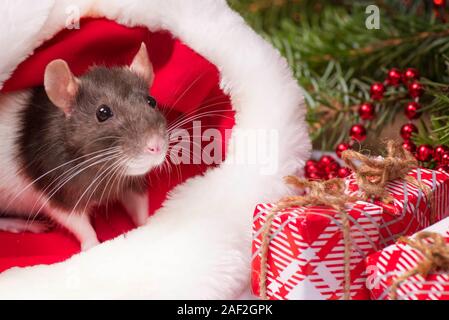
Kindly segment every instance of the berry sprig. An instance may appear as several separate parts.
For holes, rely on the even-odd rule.
[[[336,159],[329,155],[324,155],[318,160],[307,160],[305,167],[305,177],[311,180],[327,180],[338,177],[343,178],[347,177],[351,174],[351,170],[346,167],[341,167]]]
[[[370,88],[370,95],[371,101],[362,103],[358,108],[358,113],[361,123],[354,124],[349,130],[350,141],[341,143],[336,146],[336,154],[340,157],[342,152],[351,148],[355,142],[361,142],[365,140],[367,135],[367,130],[364,122],[374,120],[376,116],[376,104],[380,103],[384,98],[387,86],[397,88],[401,86],[405,87],[410,100],[405,103],[404,108],[404,113],[409,121],[400,128],[400,135],[403,140],[402,146],[407,150],[415,154],[417,160],[426,163],[435,161],[438,169],[444,170],[449,172],[449,148],[442,146],[437,146],[435,149],[431,146],[427,144],[416,146],[411,139],[414,135],[418,133],[418,127],[412,122],[421,117],[421,106],[419,101],[424,92],[424,87],[419,80],[420,76],[418,70],[410,67],[403,72],[397,68],[393,68],[388,71],[386,79],[382,82],[373,83]]]
[[[435,163],[437,170],[449,172],[449,148],[442,145],[436,146],[434,149],[431,145],[425,144],[416,146],[411,138],[418,133],[418,128],[412,121],[419,119],[422,113],[421,110],[420,99],[424,92],[424,87],[420,81],[420,76],[418,70],[410,67],[403,72],[397,68],[393,68],[388,71],[386,79],[382,82],[373,83],[370,88],[370,95],[371,101],[362,103],[358,108],[358,115],[363,123],[354,124],[350,129],[349,135],[351,139],[349,142],[344,142],[337,145],[335,151],[340,158],[342,152],[351,148],[356,141],[361,142],[365,140],[367,135],[367,131],[364,122],[374,120],[376,116],[376,105],[384,99],[386,88],[391,87],[397,88],[401,86],[405,87],[410,100],[405,103],[404,108],[404,113],[409,121],[401,127],[399,133],[403,140],[402,147],[413,153],[417,159],[423,163]]]

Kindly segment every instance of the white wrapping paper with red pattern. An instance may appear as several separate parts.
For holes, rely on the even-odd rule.
[[[344,284],[344,250],[343,231],[341,221],[342,214],[329,207],[292,207],[278,212],[271,226],[271,239],[268,252],[267,279],[267,290],[268,298],[274,300],[319,300],[342,299]],[[352,204],[348,204],[347,211],[350,218],[351,252],[350,259],[351,277],[350,294],[352,299],[365,299],[369,297],[369,293],[366,288],[365,258],[368,254],[376,252],[378,243],[379,233],[378,227],[382,219],[382,209],[378,206],[362,201]],[[261,255],[262,231],[267,217],[273,208],[273,204],[259,204],[256,208],[254,214],[253,233],[252,287],[254,294],[259,295],[259,280]]]
[[[417,186],[402,179],[397,179],[388,183],[386,188],[395,201],[391,204],[385,204],[380,201],[374,200],[374,203],[384,208],[384,214],[382,223],[380,227],[380,245],[383,247],[394,243],[400,236],[413,234],[448,216],[449,216],[449,174],[433,170],[421,168],[410,170],[409,175],[430,188],[433,199],[428,199],[425,193]],[[359,195],[359,191],[354,174],[346,178],[347,184],[347,191],[351,194]]]
[[[371,297],[378,300],[389,299],[391,285],[397,277],[417,266],[423,257],[420,251],[411,247],[404,243],[399,242],[371,255],[367,259],[367,266],[368,278],[367,285],[371,292]],[[430,273],[426,278],[420,275],[413,276],[402,282],[397,289],[397,299],[404,300],[449,300],[449,274],[442,272]],[[444,236],[449,245],[449,217],[438,223],[424,230],[426,231],[435,232]]]

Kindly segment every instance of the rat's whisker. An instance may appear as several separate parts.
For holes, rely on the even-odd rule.
[[[120,176],[117,190],[121,190],[122,190],[124,183],[126,183],[127,180],[126,180],[125,169],[124,169],[120,171],[121,173],[121,178]],[[117,191],[119,192],[121,191]]]
[[[99,204],[102,204],[102,201],[106,191],[107,189],[108,191],[110,183],[113,178],[115,174],[115,172],[117,172],[123,164],[124,163],[120,162],[116,164],[118,165],[112,166],[110,172],[107,177],[108,177],[108,180],[107,180],[100,197]],[[124,161],[123,159],[125,158],[122,158],[123,162]],[[107,204],[106,205],[107,207]]]
[[[131,64],[125,67],[92,66],[83,74],[74,75],[66,61],[58,59],[49,62],[44,68],[43,77],[46,85],[32,88],[25,93],[11,93],[11,101],[6,97],[6,104],[15,104],[16,108],[8,108],[8,117],[0,117],[5,140],[3,151],[6,170],[0,173],[1,204],[0,212],[7,211],[20,216],[24,212],[29,212],[26,223],[9,226],[0,223],[0,227],[37,231],[39,228],[32,229],[26,224],[32,222],[42,213],[68,230],[81,242],[81,250],[87,250],[98,243],[98,237],[87,215],[92,208],[106,199],[106,204],[118,200],[123,202],[128,199],[122,195],[130,193],[137,205],[125,208],[137,211],[127,213],[139,224],[144,222],[144,197],[138,197],[145,189],[148,173],[154,169],[154,177],[162,181],[162,171],[167,170],[170,179],[170,163],[166,153],[168,141],[167,122],[154,100],[149,94],[153,76],[148,51],[142,43]],[[205,70],[186,86],[181,85],[172,105],[166,112],[178,113],[179,105],[187,103],[190,93],[201,83]],[[210,100],[206,100],[195,112],[191,112],[176,121],[173,127],[204,115],[199,114],[211,108]],[[221,98],[213,100],[219,107]]]
[[[47,204],[54,195],[68,182],[81,173],[90,168],[94,166],[104,162],[109,161],[118,157],[120,157],[116,155],[114,156],[110,156],[107,158],[102,159],[95,162],[86,166],[85,167],[78,170],[64,181],[57,186],[57,188],[53,188],[47,198],[41,206],[34,216],[35,218]]]
[[[209,112],[204,112],[190,117],[176,124],[176,126],[170,126],[167,130],[168,134],[175,130],[182,127],[184,124],[195,121],[196,120],[204,118],[211,116],[228,119],[230,120],[234,120],[234,118],[232,117],[226,116],[221,113],[221,111],[207,111]]]
[[[75,169],[70,171],[79,170],[73,174],[69,177],[65,178],[61,178],[68,175],[70,173],[65,172],[59,176],[48,186],[46,187],[44,191],[45,191],[56,181],[60,179],[63,181],[58,182],[57,185],[50,190],[50,195],[49,196],[40,208],[36,213],[32,214],[32,216],[31,223],[37,217],[40,212],[57,192],[68,182],[80,173],[90,167],[98,164],[104,161],[108,161],[107,157],[104,159],[100,160],[92,164],[89,164],[89,161],[84,161],[81,165],[89,166],[85,168],[79,167],[79,169]],[[31,212],[33,213],[35,208],[40,202],[44,195],[44,193],[42,193],[39,198],[35,202],[32,208]]]
[[[166,129],[169,131],[173,129],[174,128],[182,126],[178,124],[183,123],[186,121],[190,121],[189,119],[198,115],[201,114],[208,112],[215,112],[220,113],[228,111],[233,111],[231,110],[211,110],[200,112],[199,113],[200,109],[196,109],[192,111],[185,114],[175,121],[169,124],[168,128]]]
[[[168,159],[168,164],[169,164],[171,168],[175,168],[178,179],[178,181],[183,181],[182,172],[182,170],[179,165],[177,165],[173,164],[170,160],[172,159]]]
[[[212,111],[215,109],[211,108],[215,106],[227,105],[230,103],[226,101],[223,102],[219,102],[208,104],[201,104],[197,107],[192,107],[190,111],[181,115],[180,118],[175,121],[182,120],[191,115],[199,112],[200,111],[207,109],[212,109],[208,111]],[[231,109],[223,109],[230,112],[234,111]]]
[[[50,187],[55,183],[62,179],[66,176],[70,175],[73,172],[92,161],[93,161],[99,158],[104,158],[102,157],[113,155],[120,151],[118,150],[109,150],[83,161],[80,163],[65,171],[61,174],[55,178],[51,180],[51,182],[44,188],[43,192],[45,193],[48,189]]]
[[[229,125],[210,124],[205,124],[207,125],[202,124],[198,126],[193,126],[193,125],[189,127],[182,127],[183,130],[187,130],[189,132],[196,128],[206,129],[210,128],[217,129],[230,129]],[[189,137],[201,137],[203,136],[195,135],[190,135],[189,133]],[[171,137],[170,135],[170,139],[178,137],[176,135],[172,135]]]
[[[199,74],[195,80],[191,82],[191,83],[177,99],[168,110],[168,112],[166,115],[167,118],[168,116],[171,112],[181,100],[194,86],[204,75],[206,73],[204,72],[200,74]]]
[[[182,140],[177,140],[175,143],[174,141],[169,143],[169,151],[172,152],[175,147],[181,148],[187,150],[189,150],[191,145],[196,146],[201,150],[202,150],[202,145],[199,143],[195,141],[188,139],[180,139]],[[189,145],[179,144],[183,142],[184,142]]]
[[[166,174],[167,177],[168,175],[168,185],[172,184],[171,183],[171,173],[169,169],[168,158],[168,152],[164,158],[163,167],[163,169]]]
[[[202,159],[201,160],[201,155],[199,156],[195,156],[195,154],[189,149],[183,146],[179,146],[181,147],[177,150],[177,153],[181,152],[187,155],[189,159],[189,161],[189,163],[184,163],[185,164],[194,165],[198,166],[201,165]],[[171,149],[169,152],[170,156],[171,155],[173,151]],[[196,161],[194,160],[198,160],[199,163],[195,163]],[[193,162],[190,161],[191,160],[193,160]],[[180,162],[183,163],[182,161]]]
[[[97,176],[89,185],[80,197],[74,206],[71,213],[72,214],[75,210],[78,205],[89,190],[96,184],[95,188],[93,190],[90,195],[82,212],[86,212],[85,211],[93,195],[103,180],[108,177],[108,173],[111,171],[111,167],[112,167],[118,164],[122,164],[122,158],[124,157],[120,157],[115,161],[104,171],[101,170],[109,163],[105,163],[100,169],[96,176]],[[101,178],[101,181],[100,179],[97,183],[97,180]]]
[[[20,169],[17,172],[17,174],[20,174],[31,166],[38,161],[38,159],[37,157],[25,165],[22,165]],[[41,152],[45,150],[44,149],[48,148],[49,149],[45,151],[49,151],[52,147],[53,149],[53,144],[49,142],[48,142],[41,145],[40,146],[36,151],[36,155],[37,154]],[[2,179],[9,173],[5,173],[1,176],[1,180]]]
[[[118,179],[120,179],[121,174],[122,174],[126,171],[126,167],[124,166],[120,167],[120,165],[114,172],[114,176],[115,176],[112,182],[111,186],[108,191],[108,194],[106,198],[106,212],[108,212],[109,204],[109,200],[111,195],[111,191],[115,188],[115,185]],[[118,184],[116,189],[117,189],[118,194],[120,191],[120,184]],[[130,159],[124,159],[124,163],[125,162]]]
[[[170,123],[169,127],[172,127],[176,125],[176,123],[182,121],[188,117],[207,109],[211,109],[207,111],[214,111],[217,109],[213,109],[214,106],[227,105],[228,103],[226,102],[221,102],[217,103],[206,105],[201,106],[197,108],[193,108],[189,111],[188,112],[183,114],[177,119],[172,123]],[[233,112],[233,110],[231,109],[222,109],[223,112]]]
[[[85,161],[90,161],[97,158],[104,156],[104,152],[109,152],[113,153],[114,152],[113,148],[109,148],[107,149],[106,149],[90,153],[91,154],[84,155],[69,161],[65,162],[62,164],[48,171],[32,181],[27,185],[9,201],[5,207],[4,211],[8,211],[7,210],[12,203],[22,194],[39,181],[50,174],[61,168],[77,161],[84,158],[88,157],[92,155],[96,155],[93,157]]]
[[[121,168],[120,165],[114,173],[115,176],[112,182],[111,186],[108,191],[108,194],[106,200],[106,210],[108,210],[110,195],[111,197],[111,192],[115,187],[117,180],[120,176],[120,172],[125,172],[126,170],[126,166],[122,166]],[[129,158],[124,158],[123,161],[125,162],[129,160]],[[118,191],[116,192],[120,192],[120,188],[118,187],[121,185],[118,185],[117,189]]]

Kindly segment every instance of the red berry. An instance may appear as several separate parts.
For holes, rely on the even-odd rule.
[[[401,137],[405,140],[409,140],[412,136],[413,134],[418,132],[418,129],[414,124],[410,123],[409,123],[402,126],[400,132]]]
[[[366,138],[367,132],[364,126],[360,124],[356,124],[351,127],[349,135],[351,136],[351,138],[357,141],[364,141]]]
[[[346,143],[341,143],[337,145],[336,150],[335,150],[338,157],[341,158],[341,156],[342,152],[343,152],[350,149],[350,145]]]
[[[330,165],[334,163],[336,163],[336,161],[333,157],[328,155],[325,155],[320,158],[319,162],[318,162],[321,167],[325,168]]]
[[[330,164],[324,168],[324,172],[328,174],[331,173],[337,173],[337,172],[340,167],[340,165],[336,162],[334,162]]]
[[[437,7],[440,7],[445,5],[445,0],[433,0],[433,4]]]
[[[442,160],[442,156],[446,153],[449,152],[449,147],[448,147],[444,145],[439,145],[434,148],[434,157],[437,162],[440,162]]]
[[[424,92],[424,88],[422,84],[416,81],[414,81],[408,86],[409,94],[412,96],[410,97],[416,98],[420,97],[423,93]]]
[[[420,115],[419,109],[421,108],[419,104],[415,102],[410,102],[405,105],[404,112],[407,118],[410,119],[410,120],[419,118],[421,114]]]
[[[362,103],[364,104],[360,105],[358,112],[360,116],[361,119],[366,120],[370,120],[374,119],[375,114],[375,110],[374,106],[370,103]]]
[[[311,165],[315,165],[318,163],[316,162],[318,161],[314,160],[311,159],[307,161],[305,165],[305,167],[307,167]]]
[[[445,165],[449,165],[449,152],[445,152],[441,157],[440,164]]]
[[[345,167],[341,167],[338,171],[338,175],[340,178],[344,178],[350,175],[351,174],[351,170],[349,168]]]
[[[317,173],[318,175],[321,171],[321,170],[320,166],[316,163],[315,164],[311,164],[305,167],[305,170],[306,174]]]
[[[419,161],[426,162],[430,161],[432,159],[433,155],[433,149],[430,145],[424,144],[425,145],[420,145],[417,149],[416,153],[416,157]]]
[[[403,148],[412,153],[414,153],[416,150],[416,145],[412,142],[408,140],[409,141],[405,141],[402,145]]]
[[[385,90],[385,86],[381,83],[377,82],[377,83],[372,84],[370,90],[370,95],[373,100],[380,100],[383,98]]]
[[[402,77],[401,71],[400,70],[396,68],[392,68],[388,73],[387,78],[388,83],[394,86],[396,86],[400,84]]]
[[[402,81],[406,84],[419,79],[419,73],[417,69],[411,68],[407,68],[403,74]]]

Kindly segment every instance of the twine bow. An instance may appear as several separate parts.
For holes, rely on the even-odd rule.
[[[322,205],[329,206],[341,212],[342,216],[342,225],[344,245],[344,300],[350,300],[350,255],[351,251],[350,234],[350,226],[348,216],[344,208],[346,202],[354,201],[354,197],[349,196],[344,194],[345,185],[343,179],[333,179],[326,181],[310,181],[292,176],[285,177],[285,182],[298,188],[308,188],[308,194],[304,196],[291,196],[282,198],[274,207],[268,216],[263,228],[262,234],[261,255],[261,263],[259,285],[261,298],[265,300],[268,298],[267,293],[267,268],[268,250],[271,239],[270,230],[277,213],[286,208],[293,206],[305,206]]]
[[[413,238],[402,238],[399,240],[416,249],[422,253],[424,257],[422,261],[414,268],[405,273],[401,276],[397,278],[391,287],[390,298],[396,301],[397,297],[397,290],[401,283],[414,275],[419,274],[425,278],[428,274],[439,270],[447,272],[449,271],[449,247],[446,242],[444,237],[437,233],[429,232],[421,232]],[[426,238],[432,240],[431,242],[425,241]]]
[[[388,182],[398,178],[401,178],[412,184],[416,185],[427,193],[430,192],[429,188],[407,174],[410,170],[418,166],[418,162],[413,155],[398,144],[391,140],[387,142],[387,156],[383,158],[375,158],[366,156],[358,152],[351,150],[347,150],[342,153],[342,159],[346,164],[355,173],[358,186],[366,198],[379,198],[386,203],[391,203],[393,200],[392,196],[386,191],[386,186]],[[358,166],[357,161],[360,163]]]

